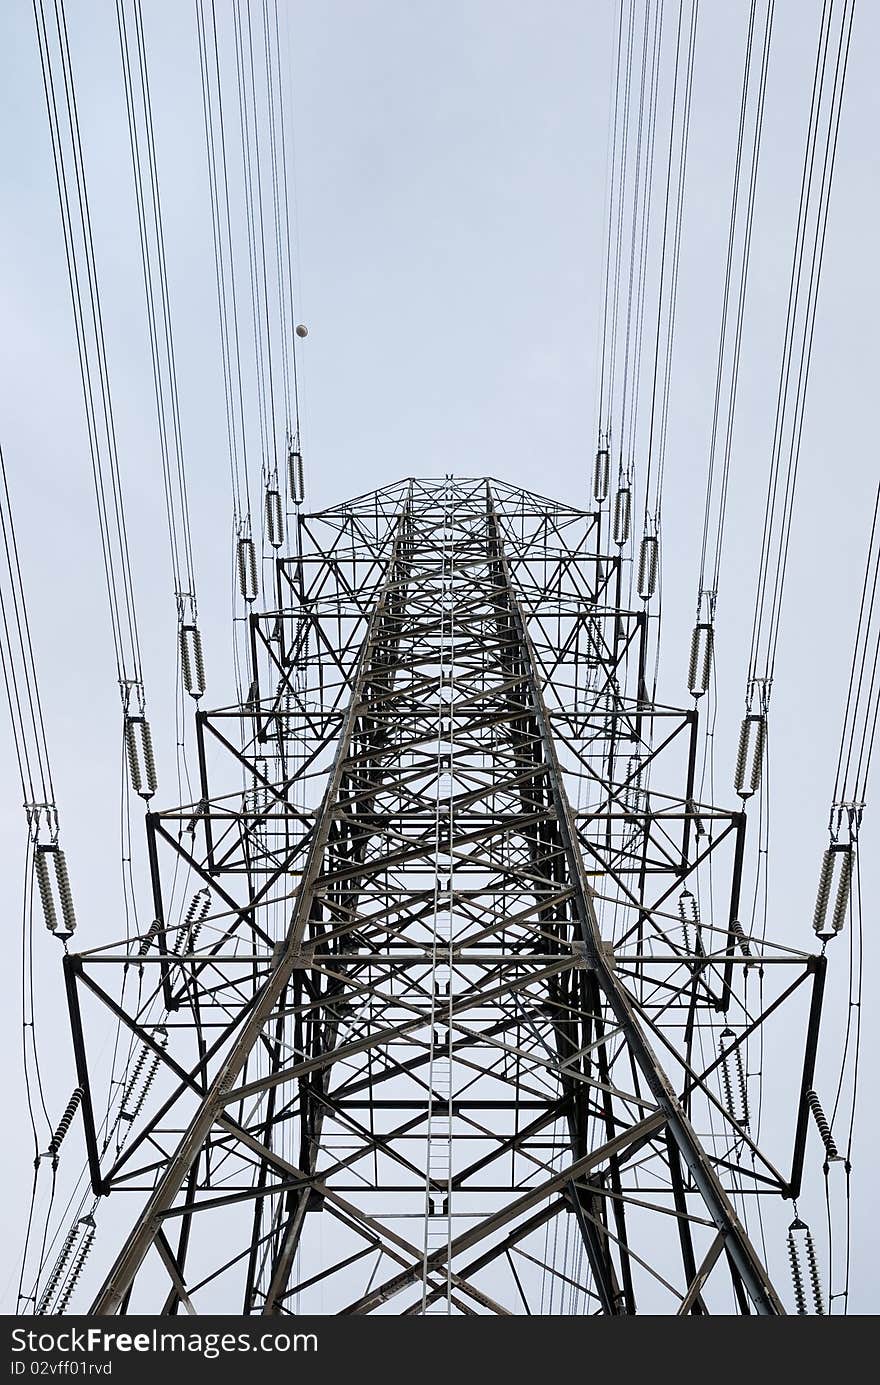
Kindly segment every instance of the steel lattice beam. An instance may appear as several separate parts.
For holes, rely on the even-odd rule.
[[[645,694],[646,615],[624,609],[621,558],[603,555],[601,518],[491,481],[406,482],[299,521],[297,555],[275,565],[275,609],[251,616],[252,681],[246,704],[198,715],[200,802],[151,814],[148,827],[156,928],[138,943],[111,944],[68,960],[68,985],[94,1188],[116,1209],[137,1198],[128,1233],[94,1300],[93,1310],[294,1312],[321,1293],[332,1312],[521,1312],[555,1274],[583,1313],[784,1311],[733,1201],[796,1192],[803,1155],[803,1094],[791,1176],[752,1137],[743,1054],[763,1025],[813,983],[802,1091],[808,1090],[821,1002],[821,962],[736,933],[744,817],[694,801],[696,713],[652,706]],[[102,1146],[94,1126],[86,1003],[110,1008],[158,1068],[149,1094],[130,1081]],[[683,930],[674,908],[711,857],[731,878],[725,906]],[[198,885],[188,921],[164,884],[177,859]],[[101,972],[113,965],[138,970],[138,1000],[115,999]],[[758,963],[770,980],[761,1013],[753,1013],[743,980]],[[213,786],[225,763],[245,789]],[[553,1257],[561,1226],[567,1251]]]

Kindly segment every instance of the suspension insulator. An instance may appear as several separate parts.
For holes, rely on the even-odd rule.
[[[245,811],[260,817],[268,812],[271,798],[270,791],[266,783],[269,775],[268,760],[263,756],[255,758],[252,779],[252,786],[249,798],[245,796]]]
[[[62,939],[70,937],[76,929],[77,923],[64,850],[55,843],[35,848],[34,867],[46,926],[49,931]]]
[[[587,667],[598,667],[602,664],[604,648],[600,623],[595,616],[589,616],[586,625],[587,646],[585,652],[585,662]]]
[[[36,1306],[35,1313],[40,1316],[45,1315],[53,1298],[59,1282],[66,1268],[79,1232],[79,1222],[75,1222],[68,1232],[45,1288]]]
[[[759,789],[761,780],[766,733],[766,719],[763,713],[749,713],[742,721],[735,771],[735,791],[743,800],[749,797]]]
[[[189,951],[195,951],[201,930],[201,920],[193,925],[186,937],[186,946]]]
[[[138,948],[138,955],[141,957],[145,956],[153,942],[161,930],[162,925],[159,919],[153,919],[147,932],[141,939]]]
[[[83,1089],[78,1086],[74,1090],[70,1099],[49,1143],[48,1152],[54,1161],[59,1149],[69,1129],[83,1096]]]
[[[185,943],[188,950],[193,950],[203,923],[210,909],[211,899],[210,891],[205,887],[195,893],[187,909],[183,922],[178,931],[173,948],[175,954],[183,952]]]
[[[188,907],[185,917],[185,926],[191,928],[197,921],[200,925],[206,917],[210,906],[210,891],[206,888],[201,888],[193,897]]]
[[[741,1044],[734,1048],[733,1055],[736,1072],[737,1084],[740,1101],[740,1124],[744,1129],[748,1130],[750,1123],[750,1117],[747,1082],[743,1061]]]
[[[120,1118],[130,1123],[135,1121],[143,1105],[157,1072],[161,1055],[143,1043],[133,1070],[124,1092],[120,1108]],[[158,1036],[157,1041],[161,1050],[167,1046],[167,1032],[163,1026],[158,1026],[156,1032]],[[143,1073],[143,1081],[138,1092],[136,1089]],[[151,1060],[147,1066],[147,1058]]]
[[[820,1316],[825,1315],[825,1310],[815,1246],[809,1226],[796,1217],[789,1228],[788,1235],[788,1250],[797,1311],[799,1315],[808,1315],[807,1300],[804,1285],[804,1274],[799,1242],[803,1243],[803,1254],[809,1274],[814,1313]]]
[[[684,890],[679,898],[678,904],[682,925],[682,935],[686,952],[691,952],[691,929],[697,937],[700,930],[700,919],[698,903],[694,895],[689,890]]]
[[[593,492],[594,501],[599,505],[603,505],[609,494],[610,472],[610,455],[608,447],[600,446],[597,451],[594,465]]]
[[[288,478],[290,495],[296,505],[300,505],[304,498],[304,474],[302,456],[299,448],[292,448],[288,454]]]
[[[700,806],[693,798],[685,799],[685,806],[687,814],[693,819],[695,830],[697,837],[707,835],[707,829],[704,818],[699,810]]]
[[[639,557],[637,584],[639,596],[644,601],[648,600],[655,594],[657,582],[659,555],[659,541],[655,535],[644,535],[641,541]]]
[[[155,1053],[147,1070],[141,1090],[137,1097],[131,1115],[131,1121],[135,1120],[140,1112],[155,1078],[160,1062],[160,1055]],[[167,1040],[160,1040],[162,1048],[166,1046]]]
[[[252,539],[246,537],[238,539],[237,552],[237,568],[241,595],[245,602],[249,603],[255,600],[258,593],[258,581],[257,562],[255,546]]]
[[[810,1089],[805,1095],[821,1138],[826,1150],[826,1154],[829,1161],[839,1160],[840,1156],[827,1119],[818,1097],[814,1090]]]
[[[266,491],[265,502],[265,516],[267,537],[272,547],[279,548],[284,542],[284,519],[281,495],[277,489],[271,488]]]
[[[61,1295],[55,1307],[54,1312],[59,1315],[63,1314],[79,1280],[86,1260],[91,1250],[96,1232],[94,1218],[89,1215],[81,1219],[77,1226],[84,1228],[83,1232],[70,1273]]]
[[[125,722],[125,735],[131,782],[134,792],[146,800],[150,799],[157,790],[157,778],[150,725],[143,715],[128,715]]]
[[[750,1120],[747,1081],[742,1059],[742,1047],[736,1044],[736,1034],[727,1026],[720,1035],[718,1048],[720,1060],[721,1079],[725,1098],[725,1103],[731,1119],[748,1131]],[[730,1068],[730,1060],[732,1056],[736,1080],[736,1095],[739,1101],[738,1109],[735,1100]]]
[[[821,1316],[825,1315],[825,1311],[817,1256],[812,1235],[808,1227],[805,1238],[805,1247],[814,1305],[815,1314]]]
[[[746,957],[751,957],[751,949],[741,924],[738,919],[731,920],[731,931],[736,938],[742,954]]]
[[[629,486],[623,486],[617,490],[615,498],[614,513],[613,536],[615,544],[619,547],[623,547],[628,541],[630,535],[631,521],[631,491]]]
[[[833,844],[824,851],[813,921],[814,931],[823,941],[833,937],[842,930],[848,914],[851,888],[853,852],[851,844]],[[835,901],[830,926],[827,921],[828,906],[833,893]]]
[[[307,617],[300,614],[297,618],[294,648],[293,653],[293,662],[299,665],[307,658],[310,627],[310,623]]]
[[[695,625],[692,635],[688,680],[689,692],[698,699],[708,691],[711,676],[714,648],[714,626],[707,622],[699,622]]]
[[[193,624],[180,626],[179,641],[182,679],[184,690],[188,695],[197,700],[205,693],[206,681],[201,637],[199,629]]]
[[[151,1051],[146,1044],[142,1043],[132,1071],[124,1091],[120,1108],[120,1119],[130,1120],[134,1118],[128,1111],[128,1104],[140,1077],[148,1056]]]
[[[787,1240],[790,1267],[796,1307],[798,1315],[807,1315],[807,1310],[802,1273],[797,1244],[794,1237],[794,1229],[801,1229],[804,1225],[797,1219],[789,1228]]]
[[[725,1028],[719,1037],[718,1048],[719,1052],[721,1081],[724,1095],[725,1106],[732,1119],[736,1120],[736,1114],[734,1108],[733,1094],[728,1056],[728,1045],[735,1037],[733,1030]]]
[[[302,710],[299,699],[293,694],[286,692],[283,696],[282,703],[283,710],[279,718],[279,734],[285,738],[292,738],[296,735],[297,725],[297,719]]]
[[[640,813],[644,806],[644,794],[642,788],[643,765],[641,755],[637,753],[629,757],[627,772],[627,782],[625,792],[625,802],[628,809],[633,813]]]

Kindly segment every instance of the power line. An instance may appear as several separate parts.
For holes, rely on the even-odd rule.
[[[784,343],[780,370],[749,663],[746,703],[749,711],[755,699],[766,710],[774,671],[800,457],[800,448],[841,113],[854,12],[854,0],[846,0],[835,9],[834,0],[824,0],[801,182],[797,225],[787,305]]]
[[[0,656],[13,730],[14,743],[21,781],[23,802],[30,827],[44,813],[57,818],[57,811],[42,708],[36,674],[32,643],[4,456],[0,447],[0,532],[2,536],[4,561],[0,568],[0,616],[2,620],[2,639],[0,643]]]
[[[775,0],[765,4],[763,34],[757,21],[758,5],[753,1],[750,12],[730,215],[710,444],[697,605],[697,615],[713,620],[720,576],[723,537],[729,479],[756,197]],[[719,493],[716,500],[714,484],[720,436],[723,440]],[[740,214],[742,185],[747,188],[744,217]],[[728,318],[734,315],[731,347]],[[752,124],[751,141],[747,141],[748,124]],[[756,96],[750,90],[757,80]],[[712,528],[713,510],[718,512]]]
[[[34,0],[34,11],[70,287],[102,548],[105,578],[133,787],[146,799],[155,791],[156,779],[150,728],[146,718],[146,702],[120,469],[81,138],[63,0],[54,0],[54,35],[49,32],[43,0]]]
[[[250,537],[252,530],[252,510],[248,478],[246,426],[242,369],[240,352],[237,283],[228,176],[227,145],[216,16],[213,0],[195,0],[198,36],[203,110],[212,215],[214,257],[227,427],[227,442],[232,484],[234,528],[238,537]]]
[[[652,374],[645,489],[645,531],[653,524],[654,533],[660,532],[663,475],[671,377],[689,137],[699,0],[691,0],[687,26],[684,21],[684,0],[679,1],[665,184],[665,194]],[[686,28],[687,38],[682,56],[682,36]],[[666,330],[662,352],[661,343],[664,321]],[[652,478],[656,479],[652,498]],[[655,470],[655,432],[657,436]]]
[[[183,689],[197,700],[205,690],[202,644],[198,621],[197,597],[179,397],[158,168],[146,48],[140,0],[117,0],[116,8],[143,273],[166,510],[178,624],[178,641]]]

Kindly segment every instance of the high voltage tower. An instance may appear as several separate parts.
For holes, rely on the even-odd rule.
[[[714,805],[715,651],[748,280],[775,8],[772,0],[750,1],[729,218],[695,614],[684,710],[657,701],[664,477],[699,1],[622,0],[615,10],[595,461],[583,510],[491,479],[410,479],[307,514],[298,386],[292,219],[288,188],[289,103],[277,0],[194,4],[233,520],[235,702],[209,711],[148,58],[141,0],[115,0],[176,617],[179,806],[161,807],[142,662],[123,482],[64,0],[35,0],[34,13],[71,297],[122,717],[122,928],[78,942],[5,468],[0,456],[0,649],[28,826],[22,937],[23,1055],[35,1169],[19,1286],[19,1307],[30,1312],[289,1314],[780,1314],[779,1270],[792,1276],[785,1302],[799,1313],[847,1310],[850,1289],[851,1172],[859,1065],[862,925],[859,840],[880,705],[880,488],[877,492],[813,922],[800,949],[775,938],[768,878],[770,717],[822,264],[854,9],[853,0],[822,0],[772,433],[742,723],[733,781],[736,807]],[[58,1119],[45,1089],[36,1033],[34,903],[63,948],[76,1085]],[[849,931],[845,1027],[823,1109],[817,1061],[828,943]],[[817,1157],[825,1179],[827,1235],[818,1249],[806,1220],[805,1173]],[[145,800],[150,924],[139,915],[131,807]],[[70,1130],[84,1133],[85,1169],[73,1186],[57,1170]]]
[[[825,960],[748,936],[739,921],[745,815],[694,801],[698,714],[654,704],[646,687],[647,612],[628,606],[622,558],[607,553],[601,517],[489,480],[406,481],[299,520],[297,556],[276,560],[273,607],[250,616],[251,686],[242,705],[197,713],[200,800],[147,816],[155,921],[147,933],[65,958],[92,1186],[131,1227],[93,1300],[92,1311],[374,1312],[539,1312],[549,1247],[566,1240],[565,1293],[583,1313],[783,1311],[743,1218],[765,1196],[796,1197],[800,1186]],[[747,1072],[781,1005],[804,991],[810,1014],[790,1100],[791,1147],[767,1152],[757,1144]],[[131,1075],[115,1124],[99,1129],[93,1104],[88,1030],[95,1005],[108,1006],[133,1039]],[[713,909],[700,911],[697,882],[711,855],[715,864]],[[759,1009],[749,980],[759,968],[770,978]],[[243,795],[228,786],[243,765],[249,785]]]

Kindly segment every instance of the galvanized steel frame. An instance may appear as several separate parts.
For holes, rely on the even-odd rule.
[[[222,1275],[242,1266],[239,1311],[279,1313],[315,1284],[339,1284],[336,1312],[369,1313],[422,1285],[399,1311],[526,1311],[537,1238],[555,1218],[572,1218],[583,1248],[580,1310],[632,1314],[656,1286],[672,1312],[719,1312],[723,1268],[735,1309],[770,1314],[784,1311],[730,1196],[798,1195],[824,976],[824,961],[737,934],[745,818],[694,801],[697,713],[653,706],[645,684],[648,614],[626,609],[622,559],[602,553],[602,518],[492,481],[438,481],[408,481],[298,521],[296,554],[274,565],[275,610],[250,617],[251,685],[244,705],[197,714],[200,801],[147,817],[155,933],[66,959],[68,992],[93,1188],[102,1195],[139,1191],[143,1205],[93,1304],[94,1313],[125,1312],[147,1255],[155,1247],[166,1281],[155,1311],[195,1311]],[[450,1094],[450,1197],[487,1203],[467,1227],[429,1255],[399,1230],[398,1212],[425,1185],[428,1209],[440,1195],[421,1156],[433,1040],[424,1036],[437,1006],[426,990],[432,896],[424,878],[432,831],[449,833],[444,858],[463,940],[457,952],[447,1040],[460,1088]],[[805,982],[813,987],[791,1175],[783,1176],[725,1102],[720,1070]],[[82,1005],[84,992],[105,1006],[162,1065],[158,1098],[109,1159],[99,1145]],[[690,943],[675,941],[668,902],[729,846],[731,891],[720,923],[699,924]],[[211,946],[193,950],[169,903],[163,852],[181,861],[210,896]],[[204,1270],[213,1214],[247,1204],[255,1210],[230,1264],[193,1279],[194,1238]],[[432,804],[453,764],[440,731],[432,781],[429,722],[437,710],[464,767],[447,816]],[[464,696],[443,706],[435,656],[456,621]],[[794,978],[756,1015],[739,999],[742,978],[754,968]],[[132,1010],[95,979],[107,964],[138,971],[150,997]],[[320,1263],[307,1243],[312,1218],[328,1215],[350,1240]],[[212,747],[247,774],[246,791],[217,795],[209,780]],[[698,1057],[694,1039],[737,1014],[742,1030],[721,1054]],[[660,795],[651,779],[682,746],[683,795]],[[696,1108],[724,1125],[709,1145],[693,1129]],[[359,1264],[373,1265],[369,1285],[353,1297],[345,1291]],[[458,561],[449,606],[440,542]],[[332,1158],[342,1131],[354,1142],[348,1158]],[[598,916],[614,893],[611,938]],[[678,1283],[668,1281],[670,1239],[679,1262]],[[569,801],[573,787],[588,794],[582,809]],[[514,1128],[492,1129],[502,1113]]]

